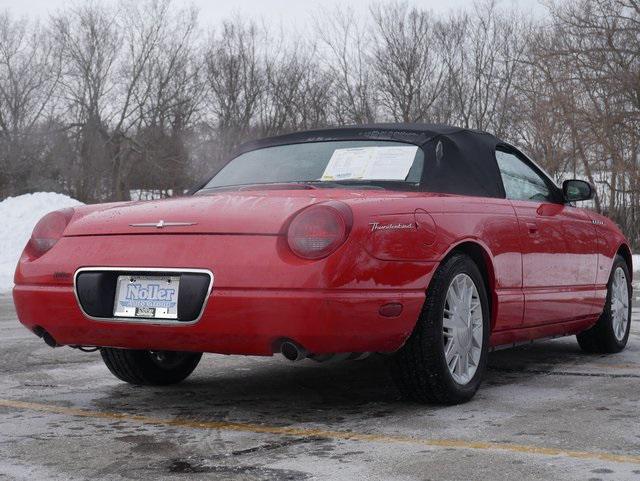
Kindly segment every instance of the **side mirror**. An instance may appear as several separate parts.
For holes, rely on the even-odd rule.
[[[589,183],[582,180],[573,179],[571,180],[567,180],[563,182],[563,193],[566,202],[574,202],[588,200],[592,199],[595,195],[595,188]]]

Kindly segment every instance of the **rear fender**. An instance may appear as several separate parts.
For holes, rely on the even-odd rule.
[[[498,299],[496,290],[494,265],[493,258],[488,248],[483,242],[478,239],[464,239],[453,245],[450,248],[444,255],[438,264],[440,265],[453,255],[457,253],[463,253],[470,257],[476,264],[480,270],[485,281],[485,287],[487,291],[489,300],[489,307],[491,311],[491,329],[493,330],[496,324],[497,310],[493,307],[498,305]]]

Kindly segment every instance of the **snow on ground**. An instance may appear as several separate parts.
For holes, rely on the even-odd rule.
[[[27,242],[35,225],[41,217],[54,210],[81,205],[79,201],[64,195],[55,193],[39,192],[40,193],[27,194],[15,197],[10,197],[0,201],[0,292],[7,291],[13,288],[13,278],[15,267],[23,249]]]

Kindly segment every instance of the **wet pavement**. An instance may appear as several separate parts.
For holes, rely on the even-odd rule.
[[[574,338],[538,342],[528,346],[491,353],[489,373],[475,399],[466,405],[450,407],[422,406],[401,401],[386,372],[384,356],[342,363],[288,362],[280,357],[266,358],[206,355],[194,374],[180,386],[157,388],[128,386],[112,377],[97,353],[87,354],[67,348],[51,349],[18,324],[9,294],[0,295],[0,480],[213,480],[464,480],[475,479],[640,480],[640,308],[635,309],[629,346],[623,353],[607,356],[582,354]]]

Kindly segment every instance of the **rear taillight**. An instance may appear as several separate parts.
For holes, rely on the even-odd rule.
[[[288,245],[295,254],[300,257],[314,260],[328,256],[344,243],[348,236],[352,222],[352,216],[350,208],[345,204],[338,202],[329,202],[308,207],[298,214],[290,223],[287,234]]]
[[[40,257],[54,246],[62,236],[74,213],[74,209],[69,208],[52,212],[44,216],[35,226],[27,247],[29,254],[34,258]]]

